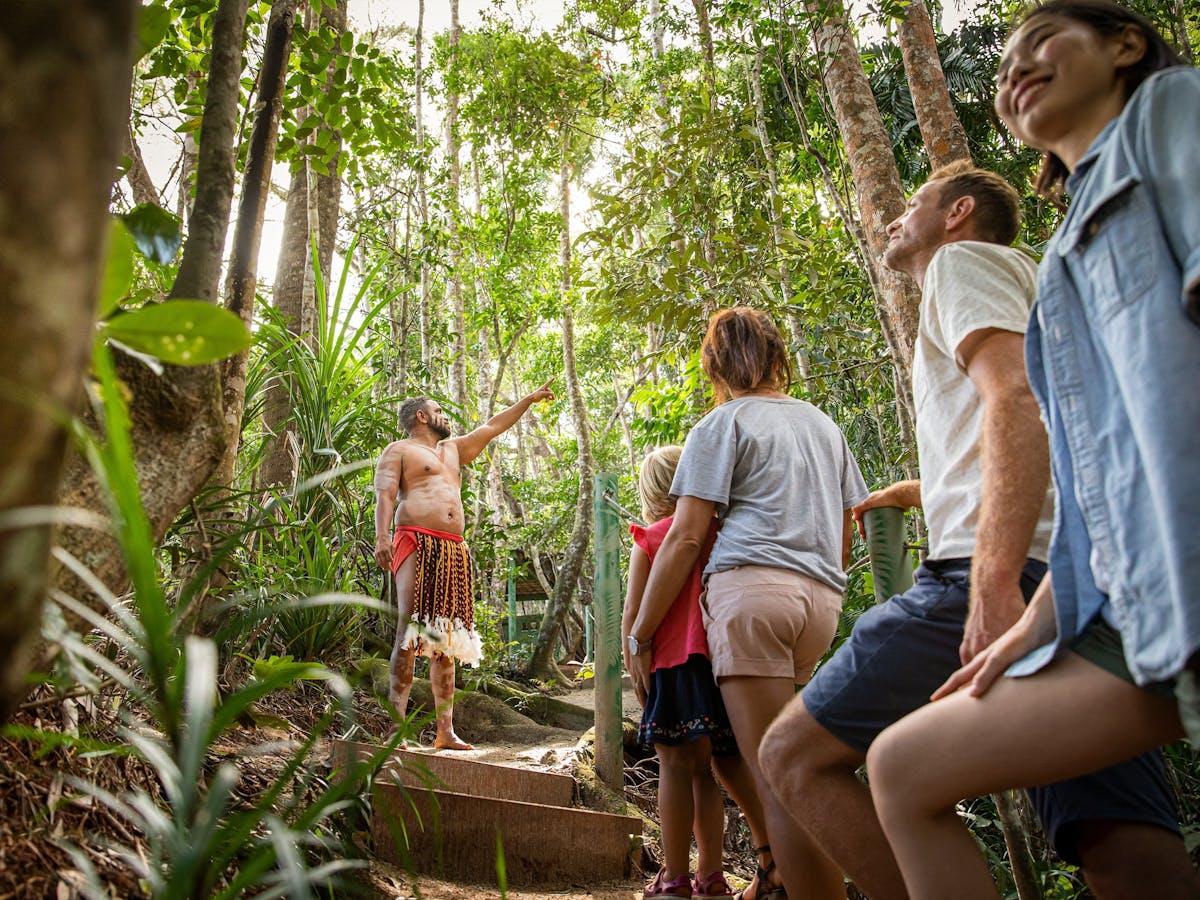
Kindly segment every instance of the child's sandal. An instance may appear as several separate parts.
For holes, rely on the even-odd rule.
[[[690,873],[683,874],[670,881],[666,881],[666,867],[660,869],[653,881],[647,885],[643,895],[644,900],[654,900],[654,898],[672,897],[677,898],[689,898],[693,897],[692,880]]]
[[[693,897],[728,897],[732,898],[733,894],[722,872],[718,870],[707,877],[697,874],[693,884]]]

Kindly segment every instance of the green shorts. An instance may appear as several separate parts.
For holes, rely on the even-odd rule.
[[[1137,684],[1127,664],[1120,632],[1107,623],[1101,616],[1097,615],[1071,645],[1072,650],[1093,664],[1131,684]],[[1151,693],[1169,698],[1177,698],[1177,686],[1176,679],[1149,683],[1141,687]]]

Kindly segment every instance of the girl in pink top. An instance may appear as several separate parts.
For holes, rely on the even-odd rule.
[[[710,767],[714,765],[734,800],[743,809],[756,844],[765,843],[765,830],[761,826],[761,809],[751,776],[739,754],[730,723],[712,672],[699,603],[703,569],[717,531],[715,518],[694,569],[653,636],[637,635],[643,648],[650,644],[652,656],[650,690],[645,697],[638,691],[644,710],[639,729],[639,741],[654,746],[660,765],[658,802],[661,822],[664,864],[643,897],[732,897],[723,873],[722,849],[724,820],[721,794]],[[670,526],[676,501],[668,493],[683,448],[672,446],[653,450],[642,463],[639,482],[643,516],[651,524],[630,526],[634,540],[622,626],[626,669],[630,660],[630,627],[635,618],[652,561]],[[692,880],[688,856],[693,832],[698,850],[697,876]]]

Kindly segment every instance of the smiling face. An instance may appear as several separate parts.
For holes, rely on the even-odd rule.
[[[1131,27],[1107,37],[1083,22],[1067,16],[1050,13],[1035,13],[1014,33],[1005,50],[997,75],[996,111],[1015,136],[1025,144],[1057,155],[1071,170],[1103,127],[1120,113],[1127,99],[1121,70],[1136,61],[1146,51],[1142,34]]]
[[[887,226],[889,242],[882,261],[890,268],[907,273],[916,277],[922,272],[935,251],[946,241],[946,212],[941,198],[942,185],[937,181],[928,181],[909,198],[904,213]]]

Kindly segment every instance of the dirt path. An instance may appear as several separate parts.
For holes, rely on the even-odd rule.
[[[502,895],[509,900],[640,900],[644,887],[643,879],[623,883],[607,883],[586,889],[575,887],[535,890],[519,889],[509,890],[505,896],[493,885],[468,885],[443,881],[422,875],[413,877],[395,868],[381,864],[373,864],[371,870],[371,882],[378,895],[393,900],[502,900]]]

